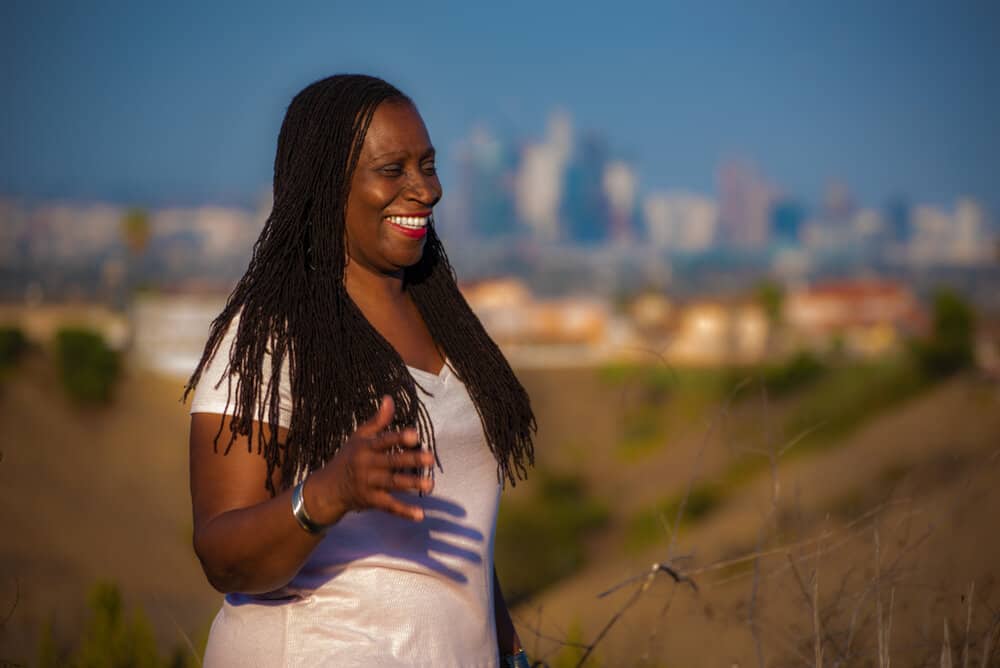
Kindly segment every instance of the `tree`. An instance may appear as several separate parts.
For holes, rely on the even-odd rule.
[[[970,366],[974,359],[974,347],[975,313],[971,306],[956,293],[948,289],[940,289],[934,294],[932,310],[932,326],[930,336],[915,343],[913,349],[923,372],[931,378],[940,378],[948,376]]]
[[[142,208],[132,207],[126,211],[121,220],[121,235],[132,256],[141,256],[145,251],[151,235],[151,226],[148,212]]]
[[[113,387],[120,374],[120,362],[118,354],[109,348],[99,333],[84,328],[61,328],[56,334],[56,350],[57,362],[63,386],[73,399],[82,403],[107,403],[111,398]]]

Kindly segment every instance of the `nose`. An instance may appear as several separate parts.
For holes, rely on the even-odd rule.
[[[408,190],[407,195],[411,200],[429,208],[434,206],[440,199],[442,195],[442,188],[437,174],[426,174],[421,170],[417,170],[408,184]]]

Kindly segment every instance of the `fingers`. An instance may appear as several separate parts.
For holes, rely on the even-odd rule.
[[[377,451],[382,451],[389,450],[396,446],[401,446],[409,449],[415,447],[419,442],[419,436],[417,431],[412,428],[408,428],[401,431],[385,431],[375,436],[372,441],[372,447]]]
[[[419,492],[427,492],[431,491],[433,483],[431,479],[409,471],[395,469],[373,472],[369,482],[370,486],[376,490],[389,492],[396,491]]]
[[[379,492],[375,496],[373,507],[409,520],[416,521],[422,521],[424,518],[424,511],[421,507],[406,504],[400,501],[388,492]]]
[[[382,398],[379,408],[373,418],[360,425],[356,431],[360,434],[371,437],[386,429],[391,423],[394,413],[394,402],[391,396],[385,394]]]

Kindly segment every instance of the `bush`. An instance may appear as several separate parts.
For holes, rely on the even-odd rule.
[[[6,370],[15,366],[28,347],[27,339],[21,329],[15,326],[5,326],[0,328],[0,372]]]
[[[89,599],[90,616],[82,635],[73,647],[62,650],[54,640],[51,625],[44,627],[40,639],[37,665],[41,668],[60,666],[71,666],[78,668],[149,668],[184,667],[195,663],[195,658],[178,647],[167,661],[161,657],[152,629],[141,609],[136,610],[130,619],[126,619],[121,594],[116,584],[108,582],[100,582],[93,587]]]
[[[63,387],[74,400],[84,403],[105,403],[111,400],[113,387],[119,376],[120,366],[118,354],[109,348],[100,335],[90,330],[77,328],[65,328],[58,331],[56,338],[56,350],[58,367]]]
[[[761,371],[761,380],[768,393],[775,397],[789,394],[808,385],[821,377],[826,370],[826,366],[814,355],[807,351],[800,351],[782,363],[763,367]]]
[[[672,528],[684,495],[676,495],[665,500],[648,509],[639,512],[629,523],[626,544],[629,549],[634,551],[643,549],[665,538],[664,521]],[[719,507],[724,499],[723,493],[716,485],[709,483],[701,483],[692,488],[686,502],[681,520],[682,525],[698,522],[706,518]]]
[[[534,481],[535,492],[530,499],[507,502],[502,506],[498,520],[495,551],[498,571],[503,582],[505,598],[510,605],[520,602],[579,569],[585,561],[585,539],[588,534],[604,525],[608,515],[606,508],[587,495],[583,481],[577,476],[553,475],[538,470]]]
[[[973,361],[975,315],[971,306],[951,290],[941,289],[935,295],[933,301],[932,330],[930,336],[925,339],[916,341],[912,344],[911,349],[925,375],[933,379],[946,377],[970,366]]]

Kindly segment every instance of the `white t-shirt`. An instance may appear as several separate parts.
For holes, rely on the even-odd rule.
[[[378,511],[351,512],[330,529],[301,570],[286,587],[265,596],[229,594],[212,625],[204,660],[204,666],[296,666],[381,667],[448,666],[474,667],[497,666],[498,658],[493,605],[493,544],[500,490],[495,460],[486,443],[479,417],[464,386],[446,364],[438,375],[410,367],[411,376],[429,393],[421,396],[435,430],[440,469],[435,470],[435,488],[429,496],[406,494],[407,502],[424,507],[425,519],[417,523]],[[236,327],[234,322],[195,390],[190,412],[224,413],[227,383],[223,376]],[[287,426],[292,412],[287,369],[280,376],[281,425]]]

